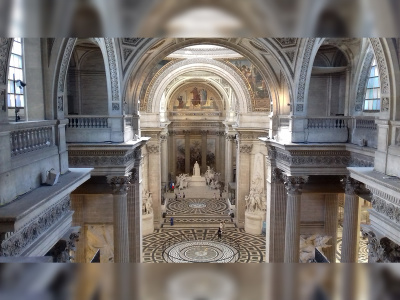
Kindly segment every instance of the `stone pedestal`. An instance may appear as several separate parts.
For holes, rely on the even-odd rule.
[[[245,212],[245,229],[246,233],[257,235],[261,235],[262,231],[262,227],[265,215],[265,213],[263,212]]]
[[[154,231],[154,217],[153,213],[149,214],[143,214],[142,217],[142,235],[145,236],[153,233]]]
[[[188,184],[190,187],[197,187],[201,186],[206,187],[206,181],[205,177],[197,176],[192,176],[189,181]]]

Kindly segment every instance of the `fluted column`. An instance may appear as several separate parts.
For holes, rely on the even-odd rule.
[[[240,228],[244,228],[245,216],[245,211],[246,207],[245,198],[249,193],[250,189],[250,155],[252,151],[253,145],[251,144],[245,144],[239,141],[237,157],[237,165],[236,163],[237,170],[237,174],[236,187],[237,185],[236,194],[236,225]]]
[[[336,251],[337,239],[338,217],[338,194],[326,194],[325,197],[325,234],[332,237],[329,243],[332,247],[324,248],[324,252],[326,256],[331,263],[336,263]]]
[[[185,173],[188,174],[192,174],[192,170],[190,170],[190,131],[184,131],[185,135]],[[177,173],[176,175],[178,175]]]
[[[270,263],[280,263],[284,262],[285,240],[286,212],[286,192],[282,177],[281,171],[277,168],[270,165],[267,158],[267,187],[266,192],[267,196],[266,237],[266,261]]]
[[[125,263],[129,262],[129,247],[128,224],[127,197],[127,192],[131,177],[130,175],[126,176],[117,176],[111,175],[107,177],[107,181],[111,186],[113,194],[113,218],[114,240],[114,263]]]
[[[203,130],[202,132],[201,130],[202,139],[202,143],[201,150],[202,154],[201,169],[201,174],[204,174],[207,169],[207,161],[206,163],[207,157],[206,159],[207,151],[207,131]]]
[[[355,192],[359,186],[359,182],[349,177],[344,180],[345,192],[344,219],[343,222],[343,234],[342,241],[341,262],[344,263],[356,263],[358,260],[358,239],[359,231],[358,233],[359,213],[359,199]]]
[[[151,141],[147,144],[148,160],[148,188],[152,195],[153,204],[154,226],[158,230],[161,226],[161,186],[160,188],[161,182],[161,163],[160,146],[159,142],[151,142]]]
[[[224,180],[225,180],[225,143],[224,132],[220,132],[218,133],[219,151],[219,158],[220,166],[219,171],[221,174],[221,181]]]
[[[234,135],[226,134],[225,139],[226,146],[225,147],[226,151],[225,152],[225,181],[226,185],[233,181],[233,171],[232,166],[233,168],[233,150],[234,144],[233,142],[235,137]]]
[[[80,235],[79,239],[75,243],[76,249],[75,253],[74,262],[79,263],[85,263],[85,245],[84,222],[84,195],[70,194],[71,204],[71,210],[74,211],[72,225],[81,227],[80,231]]]
[[[161,150],[161,180],[162,188],[168,185],[168,141],[167,143],[168,138],[168,134],[163,134],[160,136]]]
[[[131,183],[129,187],[127,200],[128,212],[128,224],[129,246],[129,259],[131,263],[140,263],[142,259],[142,195],[141,191],[142,177],[142,167],[143,161],[141,152],[141,148],[135,148],[135,159],[134,168],[132,171],[132,176]]]
[[[285,248],[284,263],[299,263],[300,226],[301,198],[301,191],[303,184],[307,181],[308,177],[306,176],[289,176],[285,174],[283,176],[287,193],[286,223],[285,234]]]

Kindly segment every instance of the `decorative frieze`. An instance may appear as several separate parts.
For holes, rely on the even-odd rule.
[[[1,243],[0,256],[17,256],[27,247],[31,244],[44,233],[48,229],[58,221],[66,214],[70,211],[70,199],[69,194],[47,209],[41,214],[26,224],[19,230],[13,233],[9,238],[5,240]]]
[[[115,176],[113,175],[107,176],[107,180],[108,184],[110,184],[113,194],[122,194],[126,193],[129,188],[129,186],[131,178],[131,174],[124,176]]]
[[[379,38],[370,38],[370,41],[374,50],[375,55],[379,69],[380,80],[381,92],[382,95],[389,95],[390,93],[389,75],[384,51],[381,43]]]
[[[365,91],[367,80],[369,76],[368,76],[370,72],[371,66],[372,61],[374,57],[373,51],[369,51],[366,56],[362,70],[360,76],[358,85],[356,98],[355,105],[355,111],[362,111],[362,109],[365,97]]]
[[[59,93],[63,93],[64,91],[64,85],[67,72],[69,65],[71,55],[75,45],[75,43],[77,39],[75,38],[69,38],[67,42],[66,48],[65,48],[63,56],[61,63],[59,74],[57,89]]]
[[[7,83],[7,73],[8,65],[9,53],[13,42],[13,38],[0,38],[0,83],[5,84]]]
[[[316,39],[314,38],[310,38],[307,42],[305,52],[304,52],[302,64],[298,82],[297,98],[296,101],[299,102],[304,102],[305,94],[305,89],[306,83],[308,76],[307,77],[312,52]],[[303,106],[297,105],[295,110],[299,112],[303,111]]]
[[[108,61],[109,65],[109,69],[111,82],[112,98],[112,102],[118,102],[112,104],[112,110],[119,110],[119,90],[118,76],[116,60],[115,55],[115,51],[112,38],[104,38],[104,40],[106,48]],[[117,108],[117,105],[114,104],[118,104]]]
[[[362,233],[364,238],[368,238],[368,247],[367,245],[368,253],[368,263],[396,263],[400,262],[399,245],[392,241],[386,237],[379,238],[373,231],[366,227],[362,229]]]
[[[239,148],[240,152],[241,153],[249,154],[253,151],[252,150],[253,145],[243,144],[242,145],[241,144]]]
[[[82,151],[70,150],[69,153],[69,165],[75,167],[85,167],[108,166],[120,166],[126,164],[135,158],[135,151],[127,152],[128,151],[108,150],[86,150]]]
[[[159,153],[160,151],[160,146],[158,145],[153,144],[149,144],[148,143],[147,148],[148,153],[155,154]]]

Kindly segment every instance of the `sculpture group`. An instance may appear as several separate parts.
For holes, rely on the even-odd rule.
[[[219,180],[220,176],[220,173],[216,173],[210,166],[207,166],[208,169],[207,170],[205,173],[205,177],[207,185],[212,189],[220,189],[222,188],[222,184]]]
[[[190,174],[180,174],[180,175],[176,177],[176,183],[175,187],[179,189],[179,190],[186,189],[188,187],[189,175]]]
[[[152,202],[152,197],[150,192],[148,191],[144,191],[142,198],[142,212],[144,215],[151,214],[153,213]]]
[[[266,203],[264,191],[263,184],[262,180],[260,176],[258,176],[254,179],[253,179],[251,184],[250,191],[249,195],[245,196],[246,206],[246,211],[251,213],[260,212],[266,211]]]

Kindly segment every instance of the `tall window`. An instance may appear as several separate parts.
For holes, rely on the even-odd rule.
[[[364,111],[380,111],[381,104],[380,97],[380,83],[378,67],[376,61],[374,57],[371,67],[367,84],[365,99],[364,106]]]
[[[23,69],[23,65],[22,44],[21,38],[15,38],[13,44],[11,54],[9,67],[8,82],[8,108],[24,108],[25,104],[24,94],[24,90],[19,82],[20,81],[24,81]]]

